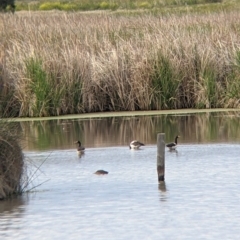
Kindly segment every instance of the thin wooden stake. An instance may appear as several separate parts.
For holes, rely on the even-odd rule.
[[[159,183],[164,181],[165,179],[165,133],[158,133],[157,136],[157,165],[158,181]]]

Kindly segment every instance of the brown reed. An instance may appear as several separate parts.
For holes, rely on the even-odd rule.
[[[2,94],[0,101],[5,102],[13,102],[10,106],[5,104],[4,112],[14,109],[16,116],[45,116],[102,111],[140,110],[194,108],[239,107],[240,87],[238,80],[240,75],[239,46],[240,33],[238,24],[240,17],[237,11],[224,11],[216,13],[191,13],[183,15],[171,14],[163,16],[145,13],[136,16],[107,13],[62,13],[57,12],[45,13],[34,12],[24,13],[20,12],[14,15],[1,15],[0,54],[0,64],[2,71],[0,82],[12,94],[8,95]]]

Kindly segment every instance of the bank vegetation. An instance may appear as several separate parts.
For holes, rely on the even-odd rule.
[[[122,10],[145,10],[165,12],[173,11],[177,10],[177,12],[182,11],[217,11],[220,9],[236,9],[239,5],[239,0],[180,0],[130,0],[132,1],[126,0],[74,0],[70,1],[60,0],[16,0],[16,10],[19,11],[25,10],[30,11],[45,11],[49,10],[70,11],[84,11],[107,10],[115,11]],[[12,0],[6,0],[9,1],[14,1]]]
[[[0,114],[6,116],[11,115],[24,117],[51,116],[91,112],[176,109],[187,108],[238,108],[240,104],[240,15],[238,10],[227,11],[223,10],[216,12],[192,12],[181,14],[163,14],[151,11],[134,12],[67,12],[18,12],[14,14],[0,14]]]

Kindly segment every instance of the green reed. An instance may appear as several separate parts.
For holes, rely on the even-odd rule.
[[[157,53],[157,58],[154,64],[153,69],[152,79],[153,93],[154,97],[153,98],[153,108],[160,109],[172,109],[176,108],[177,104],[176,105],[177,97],[177,93],[179,81],[178,77],[175,73],[175,70],[170,61],[167,57],[163,56],[161,53]]]
[[[29,86],[28,93],[30,97],[30,101],[29,114],[34,116],[38,115],[39,116],[46,116],[50,114],[51,94],[51,84],[49,81],[47,73],[44,71],[41,60],[30,58],[25,61],[26,69],[26,75],[29,82]]]
[[[225,108],[226,107],[233,107],[238,108],[240,105],[240,62],[240,51],[237,51],[235,57],[235,61],[233,62],[233,66],[229,72],[229,73],[226,78],[226,84],[225,95],[223,99]]]

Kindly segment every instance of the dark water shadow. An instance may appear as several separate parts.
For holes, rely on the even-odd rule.
[[[26,197],[22,196],[17,196],[19,197],[15,197],[5,200],[1,200],[0,203],[0,216],[6,213],[9,215],[7,216],[11,216],[11,213],[14,213],[13,219],[14,218],[19,215],[19,216],[23,214],[24,210],[25,209],[20,207],[23,206],[27,203]]]

